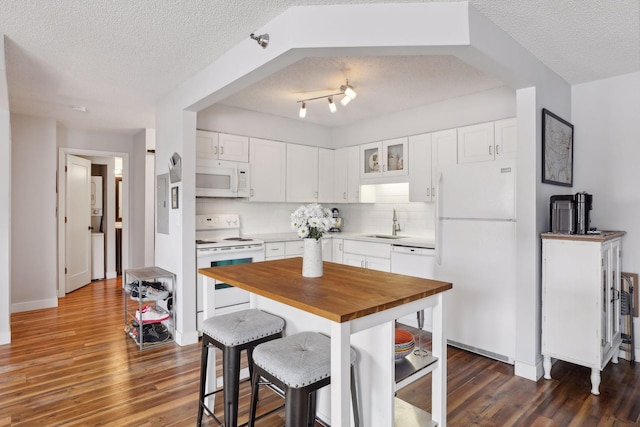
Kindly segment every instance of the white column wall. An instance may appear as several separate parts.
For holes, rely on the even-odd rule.
[[[11,312],[18,312],[53,307],[57,307],[57,256],[56,173],[56,121],[52,119],[21,115],[11,114],[12,138],[12,195],[11,199],[12,211],[11,228],[13,238],[11,242]]]
[[[575,142],[574,153],[574,192],[585,191],[593,195],[593,209],[591,213],[591,225],[603,230],[622,230],[627,232],[622,241],[622,256],[621,260],[623,272],[640,273],[640,222],[637,217],[640,210],[640,191],[638,187],[640,180],[640,120],[640,71],[620,76],[577,85],[573,87],[572,98],[572,112]],[[636,350],[640,352],[640,320],[634,318]]]
[[[0,32],[0,179],[0,200],[6,201],[0,207],[0,345],[10,343],[11,339],[10,319],[11,285],[10,245],[11,241],[11,132],[8,91],[6,75],[4,40],[4,35]]]

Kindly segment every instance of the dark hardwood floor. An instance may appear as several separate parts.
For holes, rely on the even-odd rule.
[[[12,344],[0,346],[0,426],[193,426],[196,422],[200,356],[200,345],[181,346],[170,344],[141,351],[123,331],[123,298],[119,279],[93,282],[59,300],[59,308],[12,314]],[[635,426],[640,424],[640,364],[633,366],[621,359],[618,365],[609,364],[603,373],[600,396],[590,395],[589,369],[562,362],[555,363],[552,373],[554,380],[533,382],[514,376],[512,366],[449,347],[448,360],[448,425],[453,426]],[[430,382],[427,377],[400,391],[398,397],[429,411]],[[282,410],[261,421],[260,426],[274,427],[283,425]],[[246,418],[248,407],[248,384],[244,383],[241,392],[241,421]],[[263,387],[265,394],[260,398],[265,407],[277,405],[280,400]],[[210,417],[204,425],[218,425]]]

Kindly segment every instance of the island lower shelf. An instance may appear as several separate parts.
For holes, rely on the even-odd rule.
[[[395,362],[395,390],[397,391],[403,388],[433,371],[437,366],[438,358],[434,357],[432,352],[423,350],[427,355],[419,355],[414,351],[402,360]]]

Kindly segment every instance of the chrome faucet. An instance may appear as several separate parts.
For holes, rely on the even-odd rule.
[[[393,212],[393,216],[392,235],[395,236],[396,236],[398,231],[401,231],[400,224],[398,223],[396,210],[394,207]]]

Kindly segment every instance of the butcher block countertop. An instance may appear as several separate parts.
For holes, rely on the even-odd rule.
[[[568,240],[592,242],[605,242],[623,236],[627,233],[624,231],[600,231],[600,234],[587,234],[583,235],[579,234],[570,234],[546,233],[542,233],[541,236],[542,239],[555,239]]]
[[[336,322],[346,322],[443,292],[452,288],[450,283],[366,269],[328,262],[323,263],[323,276],[318,278],[307,278],[302,276],[302,257],[261,262],[199,269],[199,273],[259,295],[294,307]]]

